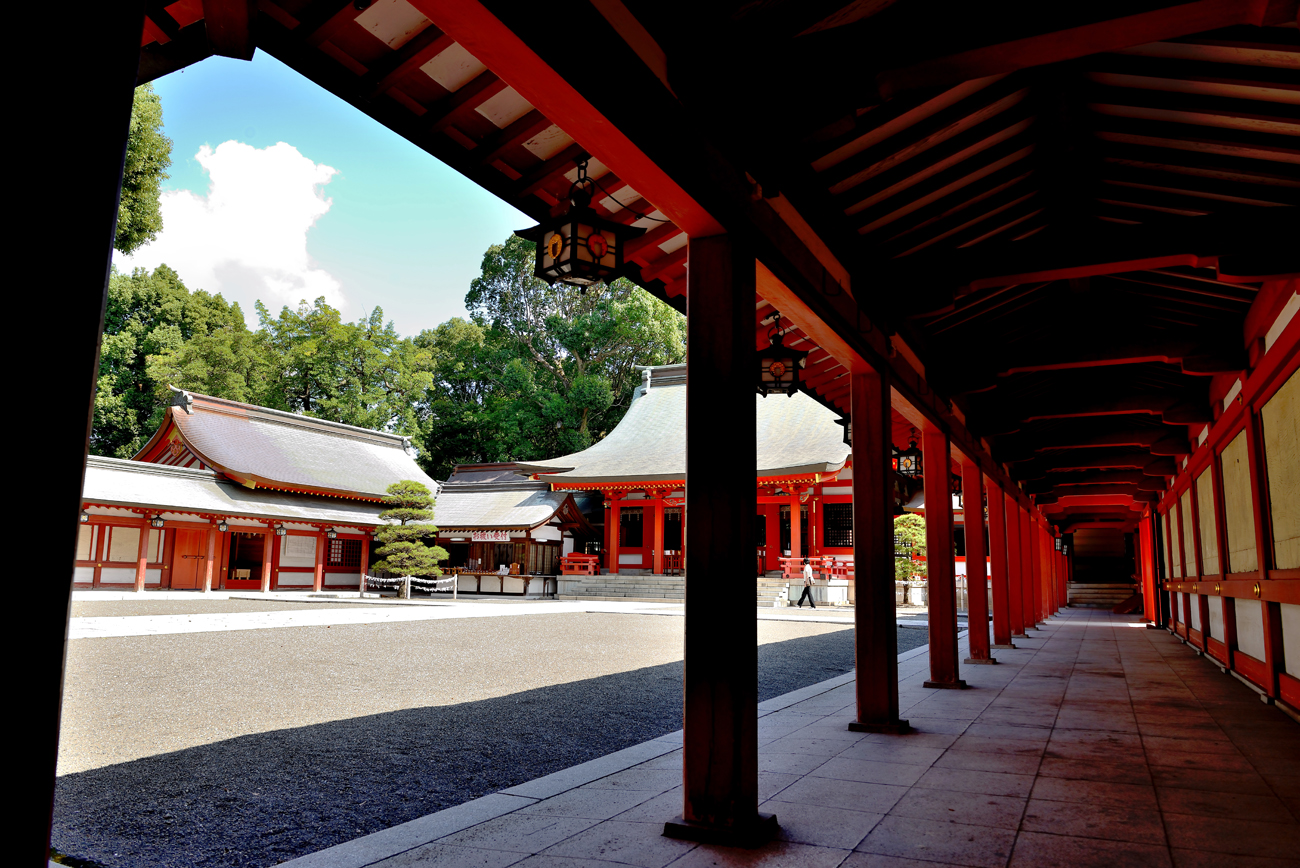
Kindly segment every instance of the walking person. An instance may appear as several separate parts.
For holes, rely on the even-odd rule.
[[[809,559],[805,558],[803,566],[803,591],[797,605],[801,609],[805,598],[807,599],[811,608],[816,609],[811,593],[811,589],[813,585],[814,575],[813,569]]]

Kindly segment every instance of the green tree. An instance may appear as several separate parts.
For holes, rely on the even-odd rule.
[[[269,405],[350,425],[417,436],[420,430],[418,406],[433,382],[428,349],[398,335],[392,323],[383,323],[383,309],[376,307],[369,316],[352,323],[344,323],[340,313],[319,297],[311,307],[302,301],[296,310],[285,306],[275,319],[261,302],[256,303],[260,327],[257,338],[269,367],[266,395]]]
[[[90,450],[99,455],[130,457],[146,442],[161,421],[164,408],[170,403],[168,384],[238,400],[257,400],[255,375],[259,368],[256,352],[239,306],[200,290],[191,293],[173,270],[162,264],[151,273],[138,268],[129,275],[111,271]]]
[[[895,554],[895,573],[896,579],[906,580],[914,576],[924,577],[928,575],[926,560],[915,560],[916,555],[924,559],[927,551],[925,519],[918,515],[910,513],[895,517],[894,522]]]
[[[433,500],[428,487],[416,481],[404,480],[388,486],[384,501],[388,506],[379,516],[387,522],[398,522],[382,525],[375,534],[381,545],[375,552],[382,558],[373,565],[375,569],[386,571],[399,576],[433,576],[442,575],[437,563],[448,558],[446,550],[438,546],[429,546],[423,541],[436,536],[437,528],[432,524],[433,512]]]
[[[171,163],[172,141],[163,134],[163,115],[161,101],[150,83],[135,89],[129,129],[114,247],[123,253],[130,253],[156,238],[163,225],[159,201],[162,181],[169,177],[166,171]]]

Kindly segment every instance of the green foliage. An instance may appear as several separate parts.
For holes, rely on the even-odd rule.
[[[925,523],[925,519],[918,515],[909,513],[894,518],[895,554],[908,557],[896,557],[895,562],[895,578],[905,580],[915,576],[925,578],[928,574],[925,560],[913,560],[913,556],[925,557],[927,549]]]
[[[446,550],[438,546],[429,546],[423,541],[436,535],[437,529],[431,522],[433,515],[433,502],[428,488],[417,481],[403,480],[389,486],[384,501],[389,507],[379,514],[386,521],[399,523],[383,525],[376,534],[380,546],[375,553],[382,558],[373,565],[375,569],[386,571],[399,576],[433,576],[442,575],[437,563],[448,558]]]
[[[532,276],[534,244],[513,236],[485,253],[480,277],[474,280],[465,301],[472,321],[456,319],[421,334],[415,342],[430,351],[434,375],[424,422],[424,467],[434,477],[444,476],[455,463],[545,458],[585,449],[611,431],[626,411],[639,378],[636,366],[676,363],[685,358],[685,320],[680,314],[626,280],[590,287],[585,294],[567,285],[550,286]]]
[[[128,276],[113,270],[110,279],[90,449],[95,454],[128,458],[141,448],[162,420],[163,410],[170,401],[167,383],[210,394],[235,397],[231,392],[250,394],[246,384],[255,377],[257,358],[239,306],[202,291],[189,292],[175,272],[163,264],[151,273],[138,268]]]
[[[161,102],[150,83],[135,89],[128,137],[114,247],[124,253],[130,253],[155,238],[163,226],[159,203],[162,181],[169,177],[166,170],[171,164],[172,141],[162,133],[163,117]]]

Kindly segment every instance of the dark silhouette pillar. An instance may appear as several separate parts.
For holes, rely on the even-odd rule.
[[[855,644],[857,720],[848,725],[854,731],[900,733],[909,731],[908,722],[899,718],[897,648],[892,507],[889,472],[892,449],[889,383],[877,372],[869,369],[850,375],[853,470],[853,537],[855,584]]]
[[[687,333],[688,371],[686,406],[686,517],[688,527],[684,679],[683,815],[665,825],[667,836],[734,845],[754,844],[773,837],[777,829],[774,816],[758,814],[757,687],[757,626],[752,601],[757,496],[753,473],[757,462],[755,394],[757,367],[754,333],[755,261],[753,254],[726,235],[690,240]],[[787,400],[783,395],[765,400]]]
[[[1026,620],[1023,604],[1023,550],[1020,542],[1021,538],[1020,507],[1011,492],[1004,492],[1004,512],[1006,527],[1008,562],[1009,616],[1012,636],[1024,637]]]
[[[931,678],[923,684],[928,688],[964,688],[967,684],[960,678],[957,645],[956,599],[952,507],[952,491],[949,440],[944,432],[927,425],[922,434],[923,450],[925,517],[926,522]]]
[[[990,580],[993,592],[993,648],[1014,649],[1011,636],[1010,605],[1008,569],[1008,557],[1004,492],[991,480],[987,480],[988,517],[990,550]]]
[[[988,591],[983,508],[983,474],[973,461],[963,458],[961,464],[966,555],[969,641],[971,656],[964,662],[980,664],[996,663],[990,652]]]

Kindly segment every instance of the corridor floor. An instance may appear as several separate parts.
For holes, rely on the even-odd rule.
[[[1000,665],[962,667],[969,691],[927,690],[928,655],[919,649],[900,660],[900,706],[916,731],[904,736],[854,734],[845,728],[854,715],[851,674],[760,704],[760,809],[777,814],[782,839],[757,851],[700,845],[662,837],[663,823],[681,811],[681,734],[676,733],[427,817],[286,863],[294,868],[382,866],[680,866],[1008,866],[1294,866],[1300,863],[1300,726],[1164,631],[1145,629],[1136,619],[1097,610],[1065,610],[1011,650],[996,651]]]

